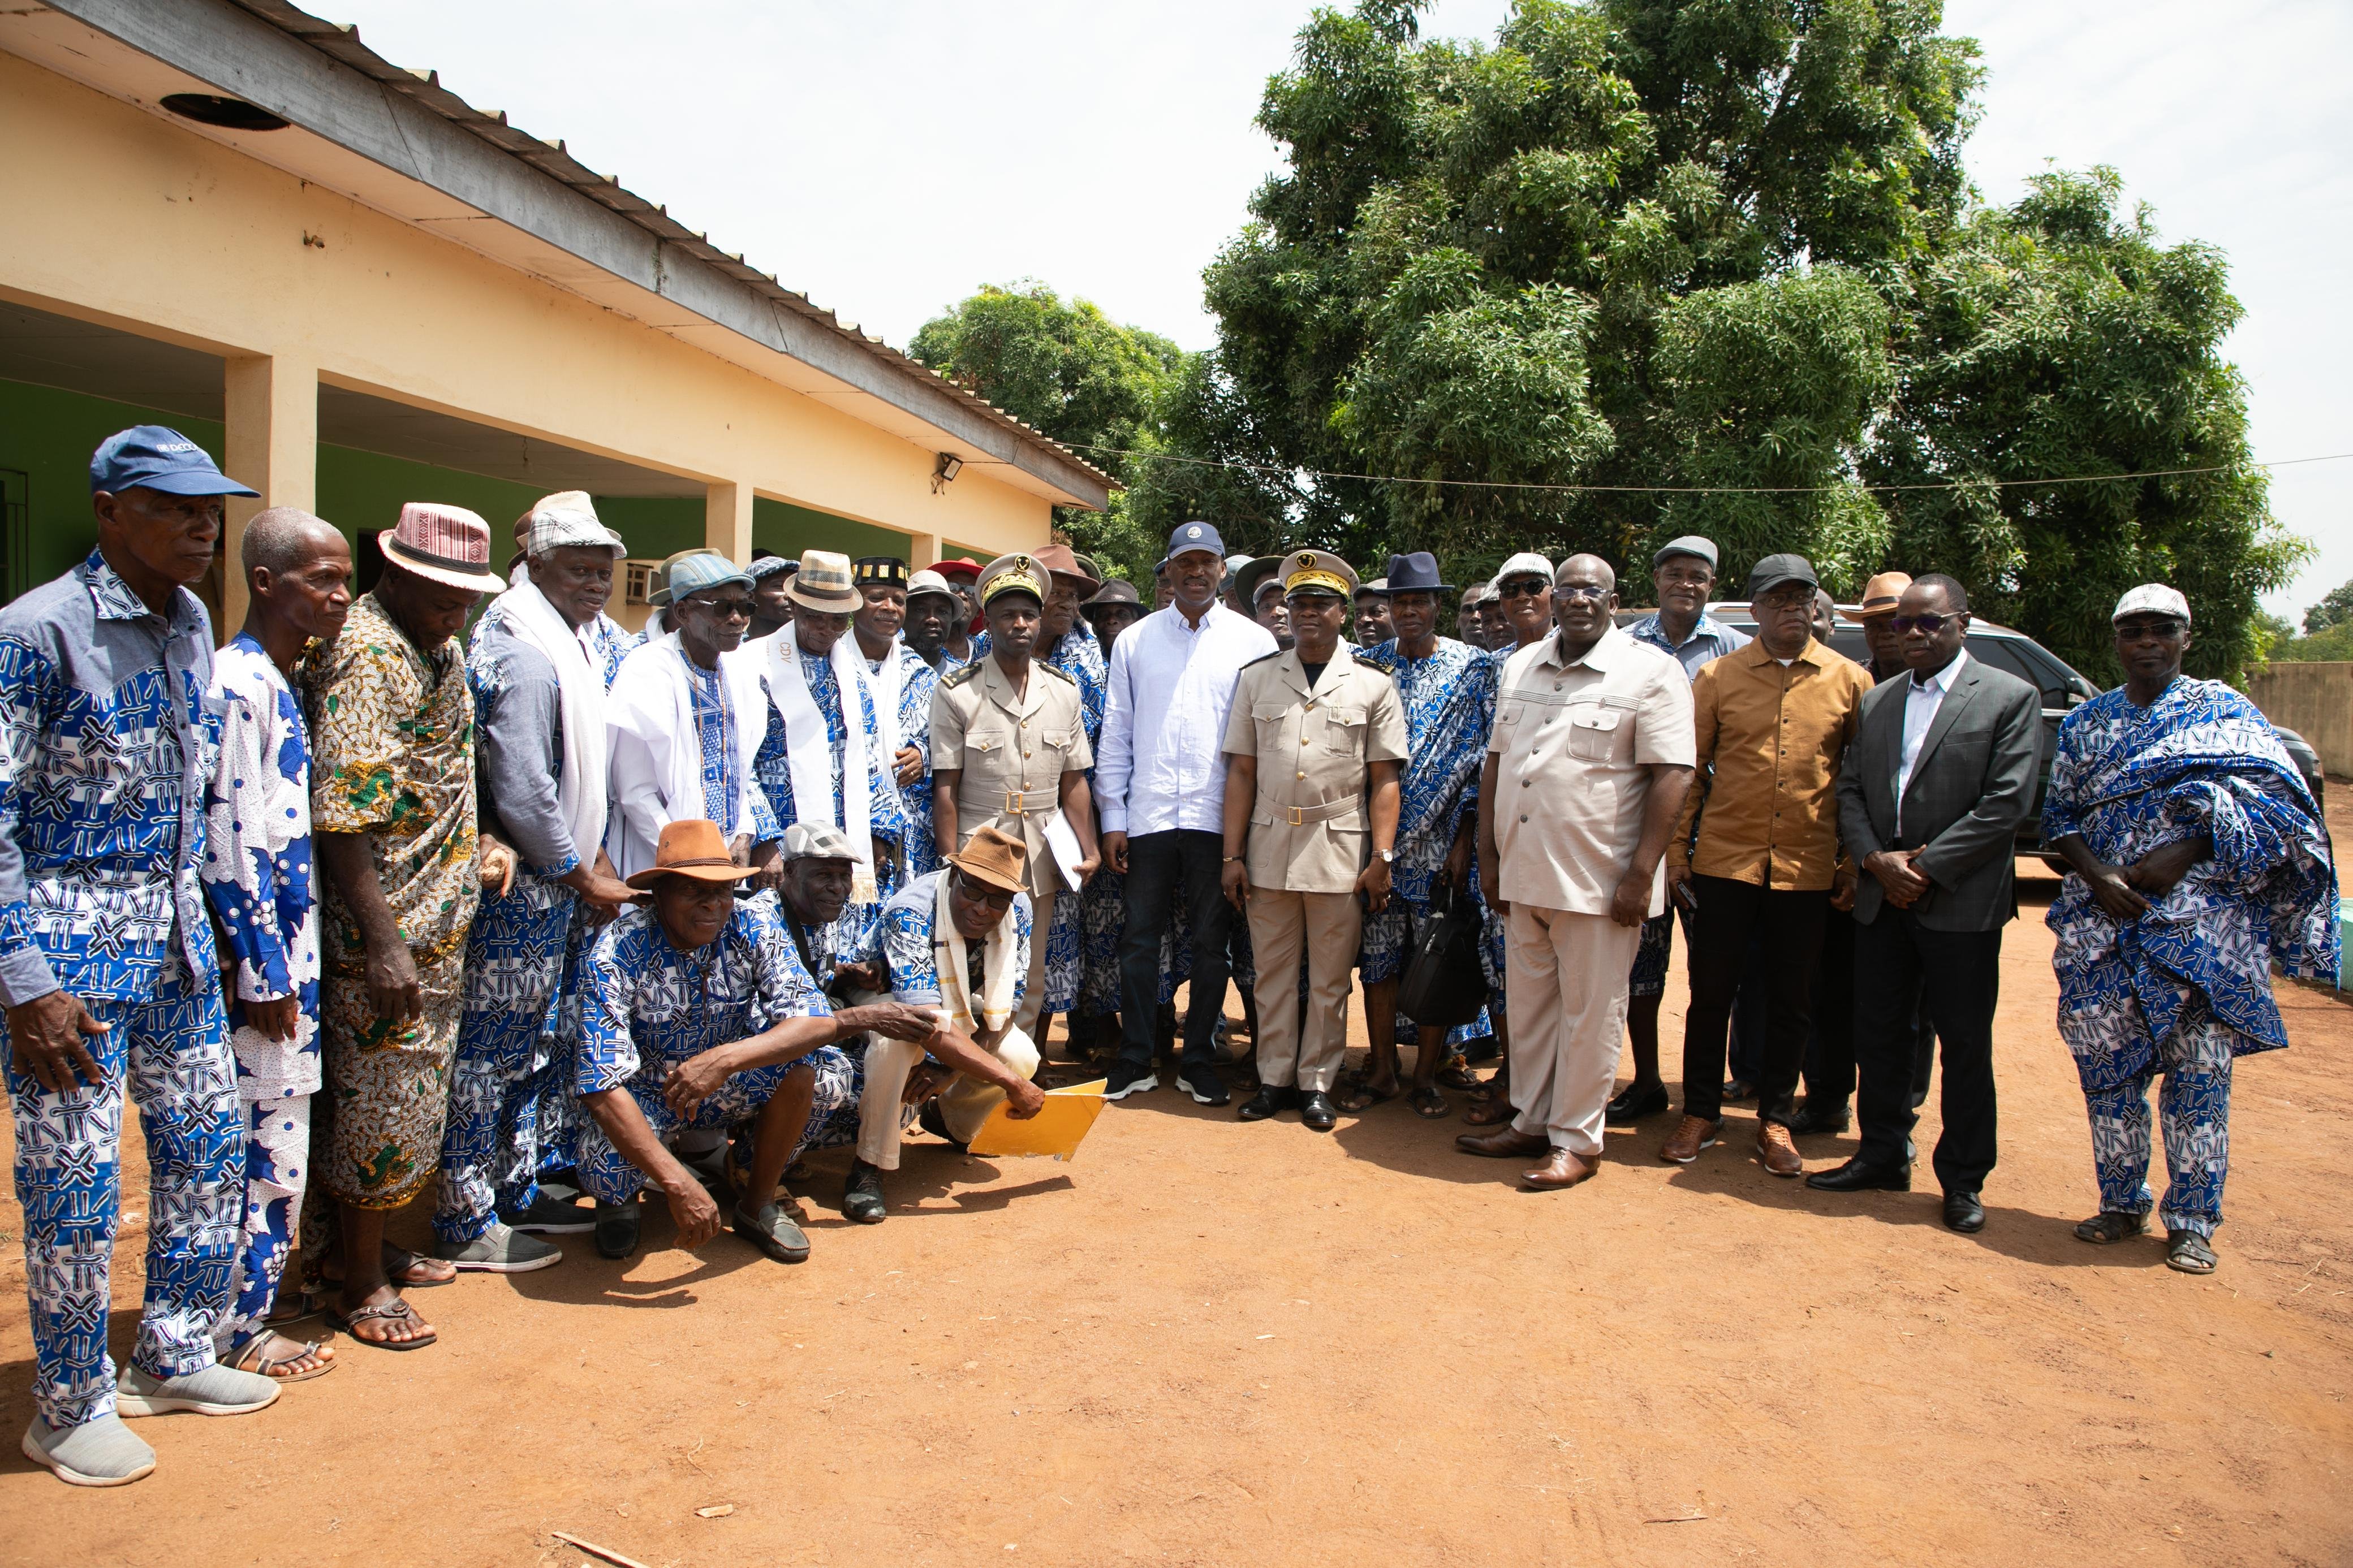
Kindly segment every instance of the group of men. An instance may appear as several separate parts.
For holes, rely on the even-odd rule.
[[[1681,1110],[1659,1153],[1689,1164],[1723,1135],[1725,1100],[1756,1097],[1757,1159],[1776,1176],[1806,1174],[1793,1138],[1862,1122],[1854,1156],[1808,1179],[1829,1192],[1909,1187],[1924,1031],[1942,1041],[1944,1221],[1974,1232],[1996,1150],[1991,1032],[2015,838],[2042,773],[2039,694],[1967,653],[1968,595],[1949,576],[1883,574],[1864,590],[1869,668],[1828,646],[1837,614],[1804,558],[1767,556],[1746,584],[1754,638],[1712,615],[1715,546],[1679,538],[1652,559],[1656,609],[1621,626],[1616,574],[1599,556],[1514,554],[1472,600],[1485,647],[1438,634],[1451,588],[1429,552],[1394,554],[1373,583],[1324,550],[1231,560],[1212,523],[1181,524],[1154,575],[1154,607],[1063,545],[913,572],[895,558],[681,552],[660,564],[642,636],[606,615],[624,546],[578,491],[545,496],[517,521],[511,573],[492,570],[490,526],[461,508],[411,502],[374,542],[375,586],[355,596],[345,536],[307,512],[265,510],[244,529],[245,625],[220,650],[195,596],[238,485],[177,432],[142,426],[108,438],[90,465],[98,547],[70,573],[0,610],[0,965],[37,1374],[26,1455],[78,1485],[135,1481],[155,1460],[121,1416],[251,1411],[336,1366],[334,1347],[280,1331],[316,1312],[355,1344],[409,1352],[438,1338],[406,1294],[457,1275],[553,1267],[565,1233],[627,1258],[650,1190],[691,1247],[728,1228],[780,1263],[809,1253],[782,1182],[807,1150],[850,1147],[842,1213],[876,1224],[911,1125],[963,1145],[996,1113],[1031,1117],[1050,1016],[1123,1102],[1158,1088],[1165,1056],[1196,1103],[1230,1104],[1225,1067],[1255,1070],[1245,1121],[1296,1111],[1312,1130],[1398,1097],[1433,1119],[1470,1087],[1464,1152],[1517,1160],[1531,1188],[1573,1187],[1597,1173],[1604,1128],[1666,1111],[1657,1019],[1676,923],[1691,947]],[[2267,723],[2230,689],[2181,676],[2190,607],[2153,584],[2116,609],[2124,685],[2067,716],[2043,813],[2044,839],[2074,868],[2055,907],[2063,1032],[2083,1069],[2102,1198],[2082,1237],[2121,1242],[2147,1226],[2147,1085],[2161,1073],[2169,1263],[2213,1268],[2233,1056],[2285,1044],[2267,974],[2334,969],[2334,868],[2316,809]],[[138,1104],[152,1167],[147,1300],[131,1364],[117,1373],[104,1343],[124,1094]],[[1472,920],[1491,994],[1472,1026],[1417,1026],[1398,1002],[1409,959],[1440,912]],[[392,1246],[385,1221],[438,1181],[427,1253]],[[1344,1074],[1349,994],[1362,979],[1370,1055]],[[1245,986],[1250,1056],[1222,1040],[1229,975]],[[1464,1062],[1483,1040],[1503,1063],[1482,1084]]]

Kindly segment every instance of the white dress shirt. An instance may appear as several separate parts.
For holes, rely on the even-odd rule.
[[[1900,836],[1902,804],[1908,783],[1947,692],[1968,658],[1965,647],[1938,673],[1924,680],[1915,673],[1907,679],[1902,742],[1894,784],[1894,797],[1897,808],[1897,829]]]
[[[1221,832],[1225,763],[1222,748],[1229,712],[1242,665],[1278,650],[1271,633],[1219,603],[1214,603],[1195,626],[1174,605],[1147,615],[1113,643],[1093,791],[1103,830],[1138,836],[1174,829]]]

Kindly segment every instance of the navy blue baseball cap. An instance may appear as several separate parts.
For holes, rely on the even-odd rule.
[[[224,476],[201,447],[170,427],[150,425],[131,427],[111,436],[97,447],[90,463],[91,493],[117,494],[136,486],[173,495],[258,497],[259,492]]]
[[[1219,557],[1221,563],[1227,552],[1214,524],[1198,521],[1182,523],[1172,531],[1167,546],[1166,558],[1171,561],[1182,553],[1197,551],[1207,551]]]

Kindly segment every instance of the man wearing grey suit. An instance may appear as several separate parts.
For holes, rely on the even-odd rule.
[[[1810,1175],[1809,1185],[1826,1192],[1910,1189],[1913,1059],[1912,998],[1922,994],[1945,1051],[1940,1134],[1932,1163],[1945,1194],[1944,1223],[1969,1234],[1985,1224],[1979,1192],[1996,1160],[1996,1104],[1991,1050],[2002,926],[2014,918],[2013,837],[2032,800],[2040,760],[2040,694],[2026,682],[1968,657],[1963,646],[1969,617],[1965,589],[1949,576],[1928,574],[1905,588],[1894,622],[1909,674],[1870,691],[1838,780],[1841,832],[1847,852],[1862,868],[1856,899],[1854,1026],[1861,1148],[1845,1164]]]

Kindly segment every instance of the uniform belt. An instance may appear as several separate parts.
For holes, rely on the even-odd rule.
[[[1272,808],[1278,813],[1278,820],[1289,826],[1304,826],[1321,822],[1356,809],[1360,805],[1364,797],[1359,794],[1311,805],[1277,805]]]
[[[1034,791],[1004,791],[1003,816],[1023,816],[1052,810],[1057,806],[1059,796],[1058,790]]]

